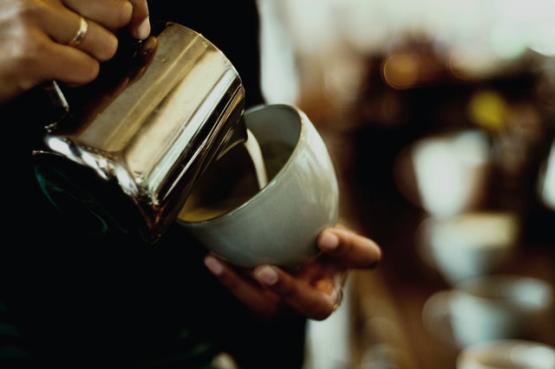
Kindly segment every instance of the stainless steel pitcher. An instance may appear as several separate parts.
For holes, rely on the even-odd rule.
[[[135,64],[103,84],[109,88],[98,88],[92,98],[74,107],[70,101],[68,114],[49,128],[45,141],[49,150],[36,154],[35,172],[41,187],[48,198],[71,218],[82,225],[88,222],[93,233],[117,231],[151,241],[157,240],[175,219],[196,180],[210,162],[238,143],[246,140],[246,130],[241,120],[245,92],[238,73],[225,55],[199,33],[175,23],[168,23],[160,34],[143,42],[132,59]]]

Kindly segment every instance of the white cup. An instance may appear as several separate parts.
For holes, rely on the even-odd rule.
[[[489,148],[486,136],[478,131],[464,131],[455,134],[429,137],[418,142],[412,147],[412,163],[416,184],[422,207],[433,216],[440,217],[452,216],[474,208],[482,202],[485,192],[489,170]]]
[[[426,262],[439,271],[450,284],[454,284],[461,280],[482,275],[488,274],[503,266],[514,255],[520,231],[519,220],[515,214],[507,212],[477,212],[458,215],[447,218],[428,218],[421,224],[418,234],[418,244],[420,255]]]
[[[268,174],[269,181],[266,186],[242,203],[219,216],[201,221],[185,221],[181,218],[178,222],[211,251],[233,264],[243,267],[252,267],[262,264],[273,264],[288,267],[295,267],[317,256],[316,237],[325,228],[336,224],[338,215],[338,187],[334,169],[325,145],[318,133],[305,114],[293,107],[285,105],[268,105],[254,108],[247,111],[244,116],[246,124],[261,146],[263,159],[268,166],[273,167]],[[287,148],[277,156],[266,148],[277,143]],[[221,185],[225,185],[225,178],[215,176],[217,181],[222,181]],[[195,191],[201,191],[205,188],[196,188]]]
[[[487,342],[471,346],[463,350],[459,355],[457,359],[457,369],[555,369],[555,348],[537,342],[517,340],[500,340],[496,341]]]
[[[423,310],[423,321],[428,330],[439,337],[445,339],[449,339],[456,345],[462,347],[481,342],[500,339],[517,338],[542,338],[549,334],[546,330],[553,326],[553,290],[549,284],[539,279],[517,276],[499,275],[471,279],[463,281],[456,285],[456,289],[437,293],[428,299]]]

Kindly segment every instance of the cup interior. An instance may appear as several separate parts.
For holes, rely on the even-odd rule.
[[[271,105],[252,108],[245,113],[244,118],[247,128],[258,143],[262,156],[262,160],[266,171],[268,182],[264,188],[259,188],[254,168],[253,158],[249,154],[244,145],[238,145],[209,166],[195,185],[179,216],[179,220],[186,223],[193,223],[207,221],[219,218],[234,211],[274,184],[278,175],[291,159],[296,148],[301,138],[302,125],[301,117],[298,111],[293,108],[283,105]]]
[[[244,118],[247,127],[253,134],[259,143],[266,166],[269,182],[271,182],[292,156],[294,150],[300,140],[302,128],[301,118],[297,110],[284,105],[271,105],[267,106],[256,107],[246,112]]]
[[[299,139],[301,132],[301,125],[299,113],[295,109],[282,105],[272,105],[256,107],[247,111],[244,116],[244,119],[248,129],[252,131],[261,144],[267,141],[276,141],[295,146]],[[279,125],[279,129],[275,128]]]

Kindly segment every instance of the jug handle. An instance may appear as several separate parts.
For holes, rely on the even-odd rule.
[[[51,108],[42,124],[48,133],[54,130],[59,122],[63,121],[70,112],[70,105],[58,81],[53,80],[42,83],[40,89],[46,97],[46,103]],[[127,64],[131,60],[137,57],[137,54],[141,49],[144,42],[133,38],[126,32],[120,32],[117,36],[119,45],[118,50],[114,58],[105,63],[114,65],[117,63],[122,63]],[[100,75],[96,78],[99,79]]]

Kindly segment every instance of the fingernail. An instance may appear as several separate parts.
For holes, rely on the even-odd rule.
[[[213,257],[209,256],[205,258],[204,263],[211,273],[212,273],[217,276],[221,275],[224,269],[223,265],[216,259]]]
[[[264,266],[255,272],[255,278],[262,283],[270,286],[276,284],[278,280],[278,275],[275,270],[271,267],[267,266]]]
[[[328,251],[332,251],[336,249],[339,245],[339,239],[333,232],[329,231],[324,231],[321,236],[319,241],[319,245],[323,250]]]
[[[146,39],[149,36],[151,29],[149,18],[147,16],[141,23],[138,27],[137,30],[137,37],[142,40]]]

